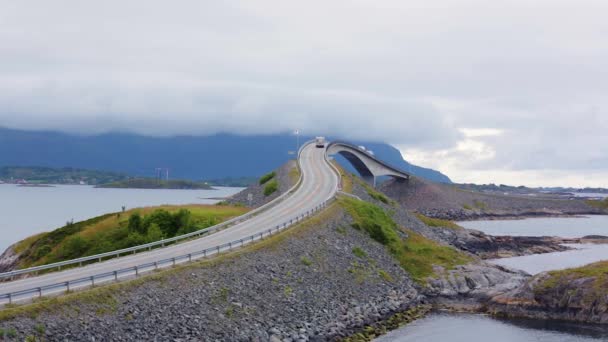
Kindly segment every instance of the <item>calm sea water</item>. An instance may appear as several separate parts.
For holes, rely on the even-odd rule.
[[[608,340],[608,331],[607,327],[538,320],[500,320],[483,315],[465,314],[443,314],[439,313],[430,315],[392,332],[375,340],[379,342],[440,342],[444,341],[457,342],[488,341],[499,342],[591,342]]]
[[[562,269],[581,266],[601,260],[608,260],[608,244],[569,244],[567,245],[576,249],[571,251],[532,255],[500,259],[488,260],[490,262],[501,265],[526,271],[531,274],[536,274],[545,271]]]
[[[494,220],[472,221],[462,221],[457,223],[466,228],[479,230],[491,235],[530,236],[548,236],[571,237],[581,237],[587,235],[601,235],[608,236],[608,215],[594,215],[594,216],[559,218],[533,218],[518,220]]]
[[[129,209],[137,207],[166,204],[213,204],[219,200],[205,199],[210,197],[219,198],[231,195],[243,189],[220,187],[215,190],[168,190],[130,189],[104,189],[87,186],[76,186],[64,185],[52,187],[20,187],[8,184],[0,184],[0,253],[13,243],[31,235],[63,226],[69,220],[79,221],[106,213],[120,211],[123,205]]]
[[[551,321],[518,319],[519,320],[500,320],[482,315],[460,314],[444,313],[446,314],[433,314],[377,339],[377,341],[422,342],[438,342],[442,341],[459,342],[484,341],[501,342],[519,341],[524,342],[567,342],[608,341],[608,327]],[[539,236],[546,235],[572,237],[595,234],[608,236],[608,216],[593,216],[582,218],[539,218],[520,220],[460,222],[464,227],[480,230],[493,235],[522,235]],[[608,245],[569,245],[578,249],[571,251],[492,260],[491,262],[518,269],[534,274],[544,271],[580,266],[602,260],[608,260]]]

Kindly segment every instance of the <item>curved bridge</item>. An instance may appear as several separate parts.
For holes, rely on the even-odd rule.
[[[330,155],[340,154],[348,160],[359,173],[363,179],[373,186],[376,186],[376,178],[380,176],[389,176],[401,180],[409,180],[410,175],[409,174],[378,159],[368,151],[359,147],[343,141],[334,141],[327,144],[326,153]]]

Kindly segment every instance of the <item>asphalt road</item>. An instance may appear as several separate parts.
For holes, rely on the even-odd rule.
[[[233,241],[255,234],[284,223],[307,212],[333,196],[337,190],[338,184],[338,178],[324,158],[325,149],[317,148],[312,143],[304,147],[300,156],[300,161],[303,177],[303,182],[296,192],[274,207],[257,215],[250,219],[215,233],[193,240],[150,251],[122,257],[85,266],[4,283],[0,283],[0,294],[22,291],[82,278],[166,259],[176,257],[195,252]]]

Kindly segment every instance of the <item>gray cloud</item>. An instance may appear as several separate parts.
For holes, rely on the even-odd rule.
[[[285,132],[297,127],[310,134],[336,134],[358,139],[384,140],[399,145],[408,156],[440,169],[462,181],[496,177],[496,182],[511,183],[525,179],[539,185],[550,172],[553,181],[574,182],[608,186],[606,94],[608,90],[608,22],[604,19],[608,6],[605,1],[511,0],[498,3],[478,0],[431,1],[310,1],[299,3],[264,0],[254,2],[164,1],[106,1],[95,4],[60,0],[51,2],[3,2],[0,6],[0,126],[88,133],[123,130],[156,135],[232,132],[244,134]],[[500,129],[501,134],[468,138],[462,129]],[[580,175],[578,179],[569,176],[573,171]],[[587,174],[595,175],[585,183]]]

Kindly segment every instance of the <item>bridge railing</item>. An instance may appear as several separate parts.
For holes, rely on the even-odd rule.
[[[327,207],[336,199],[334,194],[328,200],[284,223],[255,234],[236,240],[194,252],[143,264],[114,270],[89,276],[43,286],[39,287],[35,287],[23,290],[0,294],[0,304],[11,304],[16,301],[24,300],[73,290],[78,288],[116,281],[130,277],[138,277],[140,274],[212,256],[238,248],[266,238],[284,230],[302,221]]]
[[[149,250],[159,246],[163,247],[168,244],[188,239],[196,238],[216,232],[249,219],[256,215],[273,207],[284,200],[291,194],[297,190],[303,181],[303,173],[301,172],[300,157],[301,153],[306,146],[315,141],[311,140],[304,143],[298,151],[297,158],[297,166],[300,171],[300,176],[297,182],[289,189],[278,197],[268,203],[257,208],[243,215],[231,219],[210,227],[171,238],[118,250],[74,259],[38,266],[2,273],[0,273],[0,280],[13,279],[18,276],[49,270],[55,269],[60,270],[64,267],[74,265],[81,266],[86,263],[88,264],[101,261],[111,257],[118,257],[125,254],[133,254],[142,251]]]

